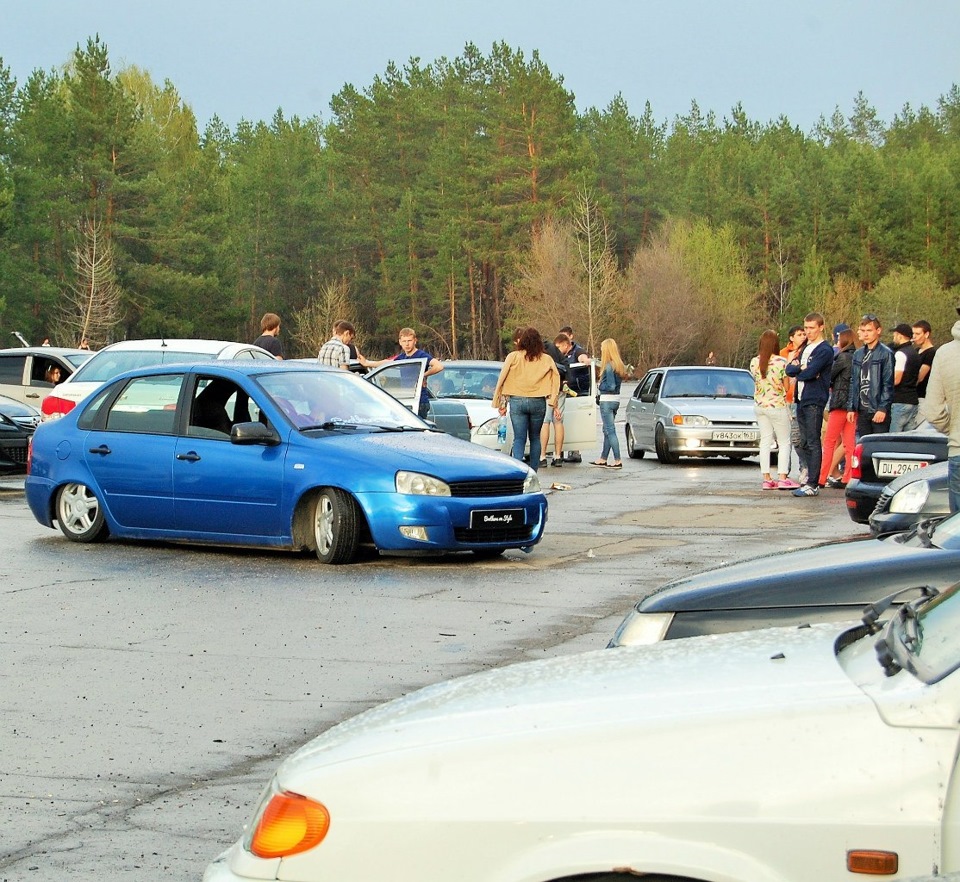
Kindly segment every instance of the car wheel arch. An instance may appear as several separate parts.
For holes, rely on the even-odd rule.
[[[291,543],[293,550],[316,553],[316,539],[314,529],[314,513],[318,497],[324,490],[338,490],[351,498],[357,511],[357,525],[360,543],[370,543],[372,539],[366,512],[355,496],[346,488],[334,485],[324,485],[311,488],[303,492],[294,509],[291,525]]]

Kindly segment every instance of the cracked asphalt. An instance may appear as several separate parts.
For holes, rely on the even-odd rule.
[[[757,461],[659,464],[654,459],[626,460],[621,473],[589,466],[597,451],[584,451],[584,464],[541,470],[543,483],[569,486],[550,493],[550,517],[544,541],[529,556],[515,551],[496,561],[399,559],[366,555],[352,567],[326,568],[310,557],[244,550],[133,543],[75,544],[34,522],[17,481],[0,480],[0,710],[0,880],[199,879],[207,862],[237,837],[281,757],[334,723],[374,704],[433,682],[510,662],[602,648],[631,603],[669,579],[753,554],[864,532],[847,515],[841,492],[826,491],[811,500],[760,492]]]

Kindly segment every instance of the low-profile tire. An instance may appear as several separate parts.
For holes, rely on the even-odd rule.
[[[319,492],[316,499],[313,519],[316,554],[320,561],[327,564],[343,564],[351,562],[355,557],[359,542],[358,515],[356,504],[350,495],[344,491],[336,488],[326,488]]]
[[[645,456],[645,451],[636,445],[634,436],[631,428],[628,424],[625,428],[625,439],[627,452],[630,458],[641,459]]]
[[[106,538],[108,531],[99,499],[86,485],[79,483],[69,483],[59,489],[56,499],[56,519],[63,534],[72,541],[88,543],[99,541]]]
[[[655,446],[658,459],[662,464],[677,464],[680,458],[679,454],[671,451],[667,438],[662,426],[658,425],[655,432]]]

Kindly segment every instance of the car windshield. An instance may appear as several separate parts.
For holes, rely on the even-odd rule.
[[[884,629],[876,647],[879,659],[890,675],[902,669],[908,671],[926,683],[935,683],[960,667],[960,582],[938,595],[903,604]]]
[[[318,370],[280,371],[258,377],[259,384],[296,426],[302,430],[331,430],[369,428],[397,431],[425,431],[430,427],[398,401],[358,375],[346,371]]]
[[[195,351],[160,349],[140,350],[125,349],[121,350],[108,350],[100,352],[90,358],[72,375],[71,382],[88,382],[103,383],[127,371],[160,364],[193,363],[215,359],[216,354],[208,351],[200,352]]]
[[[448,363],[442,372],[431,376],[426,379],[427,386],[435,397],[444,398],[492,400],[500,371],[500,365],[480,366],[456,366]]]
[[[746,398],[754,400],[754,384],[749,372],[737,370],[705,370],[678,370],[668,371],[664,380],[661,397],[703,397]]]

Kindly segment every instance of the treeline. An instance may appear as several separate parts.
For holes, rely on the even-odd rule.
[[[288,118],[279,110],[270,122],[242,122],[232,131],[215,117],[200,133],[193,113],[169,81],[160,86],[135,65],[113,72],[105,44],[93,37],[59,71],[37,71],[18,84],[0,58],[0,310],[2,331],[73,346],[84,335],[95,346],[126,337],[185,336],[254,339],[263,311],[282,315],[288,352],[310,354],[325,339],[332,319],[346,317],[358,325],[365,352],[392,352],[398,327],[413,325],[424,345],[443,357],[499,357],[517,324],[535,324],[548,334],[570,322],[585,343],[614,335],[635,364],[700,359],[708,350],[733,363],[753,351],[758,330],[785,327],[816,308],[832,323],[876,311],[887,325],[930,319],[938,342],[947,338],[960,271],[960,89],[954,84],[934,108],[907,106],[886,125],[860,94],[849,119],[837,112],[805,134],[784,117],[764,124],[749,120],[738,105],[721,121],[692,107],[670,123],[656,121],[649,103],[637,117],[618,96],[604,109],[578,114],[573,96],[535,53],[530,59],[500,43],[486,55],[469,43],[457,59],[392,65],[362,91],[349,85],[332,99],[329,120]]]

